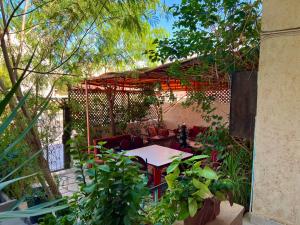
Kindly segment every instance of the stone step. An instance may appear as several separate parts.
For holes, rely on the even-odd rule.
[[[220,213],[215,220],[208,223],[205,225],[243,225],[243,217],[244,207],[237,204],[233,204],[231,207],[228,201],[223,201],[225,202],[221,202],[220,211]],[[174,224],[175,225],[184,225],[184,223],[183,221],[179,221]]]

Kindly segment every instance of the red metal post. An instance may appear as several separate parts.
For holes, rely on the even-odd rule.
[[[91,144],[90,141],[90,130],[89,115],[89,106],[88,89],[87,80],[85,80],[85,90],[86,106],[86,121],[87,135],[87,139],[88,147],[92,146],[89,144]],[[90,155],[90,148],[88,148],[88,152]]]
[[[160,184],[161,184],[161,168],[153,167],[153,172],[154,186],[156,186]],[[158,198],[162,197],[161,196],[161,189],[159,186],[158,191]]]

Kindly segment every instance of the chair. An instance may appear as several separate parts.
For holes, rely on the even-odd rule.
[[[155,126],[149,126],[151,127],[147,127],[149,128],[147,129],[149,137],[153,137],[158,135],[158,131],[157,128],[153,127]]]
[[[153,183],[153,176],[150,172],[149,174],[148,168],[148,164],[147,161],[146,161],[142,158],[138,156],[135,156],[135,157],[131,159],[134,163],[135,163],[140,167],[140,171],[143,173],[145,173],[148,178],[148,182],[147,184],[148,186]]]
[[[193,154],[193,152],[191,148],[185,147],[187,148],[183,148],[179,150],[182,151],[184,152]]]
[[[136,148],[140,148],[144,146],[144,143],[142,138],[138,136],[136,136],[132,138],[132,143],[134,150]]]
[[[202,133],[203,135],[208,129],[208,127],[197,126],[193,126],[189,131],[189,139],[191,140],[195,140],[198,135],[198,134]]]
[[[121,152],[123,150],[130,150],[131,148],[131,144],[130,140],[126,139],[122,139],[124,140],[121,140],[120,144],[120,148]]]
[[[158,135],[165,137],[168,137],[169,135],[169,130],[167,129],[158,129]]]
[[[135,156],[135,157],[131,159],[134,163],[138,164],[138,167],[139,165],[141,171],[147,171],[148,167],[148,165],[146,161],[142,158],[138,156]]]
[[[180,150],[180,143],[176,142],[177,141],[172,141],[170,145],[170,148],[177,150]]]

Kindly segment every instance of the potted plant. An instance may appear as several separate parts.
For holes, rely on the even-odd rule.
[[[149,220],[154,224],[159,224],[168,225],[173,223],[178,220],[184,220],[184,225],[203,225],[212,220],[220,213],[220,201],[228,199],[232,205],[230,191],[232,186],[230,180],[225,179],[223,180],[219,179],[219,175],[214,170],[207,166],[203,165],[201,160],[209,157],[206,155],[198,155],[184,161],[179,157],[174,160],[167,170],[167,176],[165,177],[168,187],[165,194],[157,205],[149,208]]]

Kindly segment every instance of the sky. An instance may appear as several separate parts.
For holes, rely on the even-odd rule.
[[[165,28],[170,34],[172,37],[172,25],[174,21],[174,19],[171,15],[167,18],[163,17],[164,18],[160,18],[160,20],[158,24],[157,25],[157,26]],[[181,2],[181,0],[162,0],[160,1],[170,7],[171,6],[175,4],[180,4]]]

